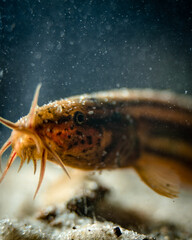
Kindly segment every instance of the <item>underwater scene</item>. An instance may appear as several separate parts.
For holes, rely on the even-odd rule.
[[[100,239],[175,240],[192,239],[192,79],[192,6],[190,1],[170,0],[163,2],[158,1],[104,0],[36,0],[1,0],[0,5],[0,160],[1,171],[0,178],[0,240],[21,239],[78,239]]]

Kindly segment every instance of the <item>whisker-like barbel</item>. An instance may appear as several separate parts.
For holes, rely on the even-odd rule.
[[[137,89],[122,89],[77,96],[50,103],[41,107],[37,106],[38,98],[41,85],[38,85],[31,107],[29,114],[14,123],[0,117],[0,122],[13,130],[10,137],[0,150],[0,157],[10,145],[13,150],[6,167],[1,178],[2,180],[16,157],[17,156],[21,158],[20,170],[26,160],[32,159],[34,166],[34,173],[36,170],[36,164],[37,160],[41,160],[41,167],[38,185],[34,197],[36,196],[43,180],[47,160],[60,165],[68,176],[69,176],[65,166],[88,170],[116,169],[132,167],[146,184],[156,192],[166,197],[173,198],[178,196],[180,184],[192,186],[192,98],[164,91],[158,91],[147,89],[143,90]]]
[[[0,150],[0,171],[2,172],[1,162],[2,158],[2,154],[8,149],[11,144],[11,142],[10,137],[4,144]]]
[[[66,173],[69,178],[69,175],[62,161],[58,155],[51,149],[49,147],[41,138],[36,132],[35,127],[35,113],[37,106],[38,98],[41,84],[39,84],[36,90],[30,111],[26,119],[21,119],[18,124],[2,118],[0,116],[0,122],[4,125],[13,130],[12,134],[5,144],[3,146],[0,151],[0,161],[2,155],[7,149],[11,144],[14,150],[8,161],[7,166],[2,175],[0,182],[3,180],[6,174],[16,157],[18,156],[21,158],[21,162],[18,171],[19,172],[23,165],[26,159],[32,157],[34,165],[34,174],[36,171],[36,164],[37,158],[41,158],[41,167],[38,185],[35,193],[34,198],[35,198],[41,185],[44,175],[47,158],[47,150],[52,156],[54,160],[61,166]],[[35,148],[35,153],[32,152]],[[1,166],[1,160],[0,162],[0,168]],[[42,152],[42,156],[40,156],[41,154]]]
[[[11,166],[17,156],[17,154],[14,150],[12,153],[13,154],[11,154],[6,167],[0,179],[0,184],[6,175],[7,173],[7,172]]]

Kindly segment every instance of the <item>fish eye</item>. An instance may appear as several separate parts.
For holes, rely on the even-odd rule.
[[[74,122],[79,125],[83,124],[85,120],[85,117],[83,113],[79,111],[77,111],[76,113],[75,111],[74,118]]]

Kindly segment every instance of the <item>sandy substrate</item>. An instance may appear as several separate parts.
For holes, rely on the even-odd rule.
[[[0,239],[4,240],[13,239],[166,239],[192,239],[192,191],[182,191],[180,197],[174,200],[159,196],[142,183],[137,175],[131,170],[110,171],[105,171],[101,173],[86,173],[75,170],[70,170],[71,180],[69,180],[59,168],[51,164],[48,164],[42,188],[34,201],[33,198],[38,179],[37,175],[33,176],[33,166],[30,164],[23,167],[18,175],[16,168],[12,168],[0,186]]]

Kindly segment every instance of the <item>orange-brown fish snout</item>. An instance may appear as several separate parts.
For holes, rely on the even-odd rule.
[[[41,155],[40,155],[42,147],[41,145],[42,145],[38,140],[32,133],[28,134],[23,133],[22,131],[20,132],[14,130],[11,135],[12,147],[17,154],[17,156],[19,156],[21,160],[21,163],[19,169],[20,170],[26,159],[29,163],[30,159],[32,159],[34,163],[34,172],[36,172],[36,160],[41,158]]]

